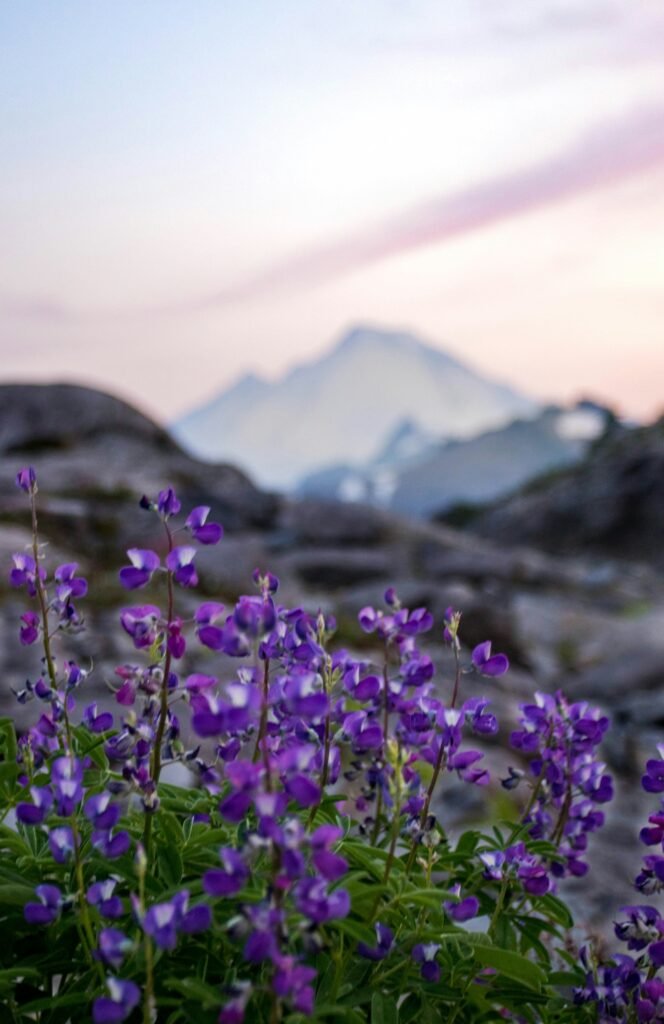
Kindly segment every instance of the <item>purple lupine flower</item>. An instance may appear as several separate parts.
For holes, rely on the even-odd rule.
[[[658,845],[664,841],[664,812],[660,812],[649,816],[648,820],[649,826],[644,827],[640,832],[640,840],[646,845],[651,846]]]
[[[106,790],[89,798],[84,805],[84,813],[95,829],[108,830],[114,827],[120,816],[120,809],[118,805],[112,803],[112,794]]]
[[[96,849],[107,859],[112,860],[120,858],[129,850],[130,844],[130,837],[128,832],[124,830],[114,833],[111,830],[102,829],[93,831],[91,838],[92,846]]]
[[[130,950],[133,948],[133,942],[125,934],[114,928],[104,928],[99,933],[98,940],[99,946],[94,956],[108,967],[115,969],[119,968]]]
[[[316,977],[317,973],[315,969],[301,964],[293,957],[287,956],[281,956],[276,960],[272,983],[273,989],[277,996],[288,999],[294,1010],[308,1017],[313,1015],[315,995],[314,990],[311,984]]]
[[[450,894],[456,897],[456,900],[452,900],[444,901],[443,906],[448,915],[457,923],[464,922],[477,916],[479,908],[479,902],[476,896],[469,896],[464,899],[458,899],[461,895],[461,884],[459,883],[450,888]]]
[[[166,519],[174,515],[177,515],[181,508],[181,504],[177,497],[175,491],[171,486],[159,492],[157,502],[157,510],[161,517]]]
[[[242,889],[249,875],[249,871],[240,853],[231,848],[223,848],[219,850],[222,869],[212,869],[206,872],[203,877],[203,887],[206,893],[212,896],[219,897],[234,895]]]
[[[30,466],[21,469],[17,474],[15,479],[15,483],[18,488],[29,494],[35,494],[37,491],[37,482],[34,467]]]
[[[218,1019],[218,1024],[243,1024],[245,1018],[246,1008],[253,990],[251,983],[246,981],[236,981],[231,987],[229,991],[231,998],[221,1009]]]
[[[252,572],[252,579],[266,597],[269,594],[276,593],[279,587],[279,578],[269,572],[263,572],[257,568]]]
[[[195,612],[196,634],[201,644],[215,651],[221,650],[224,642],[224,630],[215,624],[225,611],[224,605],[217,602],[204,602]]]
[[[664,792],[664,760],[658,759],[649,759],[646,763],[646,772],[642,778],[642,787],[646,792],[656,794]]]
[[[184,890],[179,892],[170,900],[150,907],[143,918],[142,927],[159,948],[171,950],[176,947],[179,933],[190,934],[205,930],[211,925],[211,913],[209,907],[201,905],[188,909],[189,892]]]
[[[298,669],[292,673],[283,681],[272,688],[271,695],[274,696],[281,691],[284,707],[289,714],[297,716],[314,723],[323,719],[328,709],[328,698],[321,688],[322,683],[318,675],[305,669]]]
[[[108,995],[95,999],[92,1009],[93,1024],[121,1024],[131,1013],[140,1001],[141,994],[139,988],[134,982],[113,977],[107,977],[106,984]]]
[[[329,893],[326,881],[318,878],[306,878],[300,880],[294,888],[293,893],[294,902],[298,910],[316,924],[321,924],[331,919],[346,917],[350,910],[350,898],[347,890],[339,889]]]
[[[359,942],[357,948],[360,955],[367,959],[374,961],[379,961],[385,959],[390,953],[394,945],[394,932],[386,925],[379,922],[375,923],[376,940],[376,946],[370,948],[365,942]]]
[[[53,794],[49,787],[31,787],[30,792],[33,801],[31,804],[25,803],[19,803],[16,808],[16,814],[17,818],[21,823],[29,825],[36,825],[42,823],[51,807],[53,802]]]
[[[621,941],[627,943],[628,949],[640,951],[651,943],[658,940],[664,928],[664,924],[657,909],[649,905],[623,906],[620,912],[627,915],[627,921],[613,923],[616,937]]]
[[[151,648],[156,641],[159,634],[161,612],[155,605],[144,605],[124,609],[120,616],[120,622],[123,628],[132,639],[134,646],[138,649]]]
[[[78,563],[68,563],[60,566],[55,570],[54,577],[57,584],[56,593],[59,600],[64,602],[68,601],[72,598],[76,599],[85,596],[88,590],[88,585],[85,579],[75,575],[78,568]]]
[[[21,624],[19,635],[21,644],[27,646],[36,642],[39,636],[40,621],[38,613],[33,612],[26,612],[21,617]]]
[[[39,903],[27,902],[24,908],[24,918],[30,924],[47,925],[53,923],[59,915],[64,900],[61,891],[57,886],[50,884],[36,886],[35,893],[38,898]]]
[[[49,848],[54,859],[57,863],[64,864],[72,857],[75,851],[75,842],[72,829],[68,826],[60,826],[52,829],[49,833]]]
[[[160,558],[154,551],[141,549],[130,549],[126,552],[132,565],[121,568],[119,575],[122,585],[127,589],[132,590],[141,588],[148,584],[154,573],[160,566]]]
[[[83,723],[92,733],[99,734],[105,732],[112,728],[113,724],[113,714],[109,712],[101,712],[97,713],[97,704],[93,703],[85,708],[83,716]]]
[[[60,757],[53,762],[51,776],[57,812],[61,817],[70,817],[74,812],[83,796],[83,771],[82,764],[74,757]]]
[[[432,983],[437,983],[440,978],[440,967],[436,959],[437,954],[440,948],[440,944],[432,943],[414,945],[411,955],[414,961],[420,965],[420,972],[423,979]]]
[[[208,506],[200,506],[193,509],[185,521],[185,526],[192,534],[199,543],[206,545],[214,545],[219,542],[223,534],[223,529],[221,525],[217,523],[208,523],[207,520],[211,510]]]
[[[100,882],[93,883],[87,891],[86,896],[87,902],[92,906],[96,907],[101,916],[112,920],[123,916],[124,912],[123,904],[121,898],[114,893],[117,882],[113,879],[107,879]]]
[[[46,571],[40,566],[38,567],[34,559],[31,555],[24,553],[17,553],[12,556],[14,565],[10,573],[10,582],[13,587],[19,588],[24,586],[27,588],[28,594],[32,597],[36,596],[37,591],[36,584],[38,578],[42,580],[46,580]]]
[[[492,655],[492,645],[491,641],[485,641],[474,648],[472,655],[472,663],[476,670],[483,675],[494,677],[500,676],[506,673],[509,668],[509,662],[507,656],[503,654],[498,654]]]
[[[167,556],[166,561],[167,568],[172,572],[175,580],[178,584],[186,588],[191,588],[197,586],[198,579],[193,560],[196,554],[196,549],[187,545],[174,548]]]
[[[312,850],[312,860],[319,874],[328,881],[336,881],[348,871],[348,862],[341,856],[331,851],[331,847],[343,836],[343,830],[339,827],[331,825],[322,825],[313,832],[309,838],[310,845]]]

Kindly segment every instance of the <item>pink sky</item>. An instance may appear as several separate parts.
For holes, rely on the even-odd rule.
[[[350,324],[361,321],[411,329],[484,370],[542,397],[563,399],[589,394],[613,402],[627,415],[649,418],[664,408],[664,60],[664,12],[656,2],[543,0],[540,6],[508,0],[497,10],[474,0],[455,8],[422,0],[403,9],[384,0],[358,6],[342,0],[316,9],[301,1],[231,11],[203,1],[194,20],[177,3],[165,10],[152,0],[138,7],[122,2],[79,7],[68,22],[44,4],[37,14],[5,9],[0,16],[0,86],[9,100],[10,135],[3,145],[0,199],[0,347],[3,379],[74,379],[112,389],[168,420],[250,370],[273,376],[322,352]]]

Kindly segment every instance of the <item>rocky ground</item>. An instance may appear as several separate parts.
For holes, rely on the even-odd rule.
[[[90,599],[85,602],[89,629],[73,642],[79,661],[95,665],[89,684],[90,697],[112,702],[108,687],[115,666],[131,654],[117,623],[118,610],[124,600],[116,575],[128,546],[161,546],[153,518],[138,507],[138,498],[173,483],[186,506],[208,503],[227,531],[219,547],[202,551],[198,560],[202,594],[229,602],[248,589],[253,568],[268,568],[280,577],[283,602],[334,611],[339,623],[339,643],[351,647],[368,643],[355,621],[360,607],[380,601],[385,586],[393,584],[406,605],[428,605],[440,621],[449,604],[464,610],[463,635],[468,647],[488,638],[513,661],[509,676],[486,685],[504,725],[498,743],[487,751],[498,777],[512,760],[505,744],[519,704],[536,689],[564,689],[572,699],[589,699],[607,709],[614,723],[605,754],[618,779],[618,796],[603,834],[595,843],[593,881],[577,883],[574,898],[585,921],[605,929],[613,908],[634,900],[628,883],[639,867],[638,828],[648,813],[638,785],[640,765],[664,736],[664,576],[644,561],[617,559],[604,550],[587,556],[580,545],[574,554],[546,554],[510,540],[482,538],[441,525],[414,524],[362,506],[287,500],[258,491],[241,471],[191,460],[158,426],[121,402],[91,390],[64,386],[0,387],[0,565],[10,566],[11,554],[29,544],[27,508],[12,480],[18,467],[34,464],[40,483],[40,524],[52,560],[78,560],[91,585]],[[34,709],[16,706],[10,691],[36,670],[35,652],[19,646],[16,623],[25,606],[21,596],[0,582],[0,714],[13,713],[23,725]],[[499,785],[486,792],[450,783],[440,811],[453,828],[482,819],[506,797]],[[449,661],[436,630],[429,649],[441,668],[440,686],[449,685]],[[181,613],[195,600],[183,593]]]

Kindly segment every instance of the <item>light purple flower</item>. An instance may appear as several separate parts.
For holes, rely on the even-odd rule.
[[[33,467],[29,466],[21,469],[17,474],[15,480],[16,486],[26,493],[31,494],[37,493],[37,484],[35,471]]]
[[[208,523],[207,520],[211,510],[208,506],[200,506],[193,509],[186,520],[185,525],[199,543],[206,545],[214,545],[218,543],[224,533],[221,525],[217,523]]]
[[[196,549],[190,546],[180,546],[175,548],[167,555],[166,562],[167,567],[173,574],[175,581],[180,585],[186,588],[190,588],[195,587],[198,583],[198,579],[193,561],[196,554]]]
[[[509,668],[509,662],[507,656],[503,654],[492,654],[492,645],[491,641],[485,641],[474,648],[472,655],[472,663],[476,670],[483,675],[493,677],[497,677],[506,673]]]
[[[154,551],[141,549],[130,549],[126,552],[132,565],[120,569],[120,581],[125,588],[131,590],[142,588],[149,582],[153,574],[160,566],[160,558]]]

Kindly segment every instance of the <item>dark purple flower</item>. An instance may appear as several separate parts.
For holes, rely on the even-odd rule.
[[[120,569],[120,581],[125,588],[131,590],[141,588],[147,584],[156,570],[160,567],[160,558],[154,551],[141,549],[130,549],[126,552],[132,565]]]
[[[108,830],[114,827],[120,816],[120,809],[117,804],[112,804],[112,794],[107,791],[102,792],[89,798],[84,805],[84,813],[95,829]]]
[[[208,506],[201,506],[193,509],[186,520],[185,525],[199,543],[206,545],[214,545],[218,543],[224,533],[221,525],[217,523],[208,523],[207,520],[211,510]]]
[[[177,514],[181,508],[181,504],[177,497],[175,491],[171,486],[159,492],[157,502],[157,512],[165,519]]]
[[[375,947],[370,947],[363,942],[358,942],[358,953],[367,959],[374,961],[379,961],[384,959],[388,956],[392,949],[394,944],[394,932],[387,926],[377,921],[375,928],[377,942]]]
[[[294,1010],[308,1017],[313,1014],[315,994],[311,984],[316,977],[317,973],[315,969],[301,964],[293,957],[282,956],[277,959],[272,981],[274,993],[281,998],[287,998],[291,1003]]]
[[[114,834],[110,831],[104,830],[97,830],[92,833],[91,840],[92,845],[106,858],[110,860],[118,859],[128,851],[130,846],[130,837],[128,832],[124,830],[118,832]]]
[[[47,925],[53,923],[59,915],[63,900],[61,891],[56,885],[44,884],[36,887],[35,893],[40,903],[27,902],[24,908],[25,920],[31,924]]]
[[[18,803],[16,810],[16,815],[19,821],[24,824],[33,825],[40,824],[45,818],[53,802],[53,795],[51,791],[48,787],[31,787],[30,792],[33,802],[32,804],[24,803]]]
[[[331,919],[346,917],[350,910],[350,898],[347,891],[339,889],[329,893],[327,884],[323,879],[313,878],[306,878],[299,881],[294,888],[293,894],[295,904],[298,910],[316,924],[321,924]]]
[[[509,668],[509,662],[507,656],[503,654],[498,654],[492,655],[492,646],[491,641],[485,641],[474,648],[472,655],[472,664],[483,675],[494,677],[500,676],[506,673]]]
[[[214,625],[224,612],[224,605],[217,602],[204,602],[197,610],[195,614],[196,633],[200,642],[205,646],[213,650],[221,650],[224,642],[224,632],[222,627]]]
[[[642,778],[642,786],[645,791],[651,793],[660,793],[664,792],[664,760],[656,759],[651,759],[646,762],[646,773]]]
[[[113,715],[109,712],[103,712],[97,713],[97,704],[94,703],[86,707],[83,716],[83,722],[91,732],[97,734],[105,732],[112,728],[113,724]]]
[[[121,1024],[131,1013],[140,1001],[140,990],[134,982],[120,979],[113,977],[107,977],[106,982],[108,996],[99,997],[93,1002],[92,1013],[93,1024]]]
[[[37,591],[36,586],[37,578],[44,580],[46,576],[45,570],[41,567],[38,568],[34,559],[31,555],[23,553],[13,554],[13,560],[14,566],[10,573],[10,581],[11,585],[17,588],[25,586],[30,596],[34,597]]]
[[[161,612],[155,605],[143,605],[124,609],[120,616],[120,621],[123,628],[133,640],[134,646],[138,649],[150,648],[157,641]]]
[[[224,897],[236,894],[242,889],[249,875],[248,869],[241,855],[235,850],[231,848],[221,848],[220,853],[220,858],[222,865],[222,869],[212,869],[206,872],[203,877],[203,888],[209,895],[217,897]]]
[[[26,612],[21,616],[20,639],[21,644],[27,646],[33,644],[38,639],[40,622],[39,615],[33,612]]]
[[[107,879],[100,882],[93,883],[88,890],[86,896],[87,902],[92,906],[96,907],[100,915],[108,919],[116,919],[124,915],[124,910],[122,900],[114,892],[117,882],[112,879]]]
[[[434,943],[427,943],[414,946],[411,954],[414,961],[420,965],[420,972],[423,979],[434,984],[440,980],[440,968],[436,958],[441,945]]]
[[[479,908],[479,902],[476,896],[469,896],[464,899],[456,901],[450,900],[443,903],[444,908],[450,917],[456,922],[460,923],[473,918],[477,915]],[[451,894],[459,898],[461,894],[461,884],[456,884],[450,891]]]

